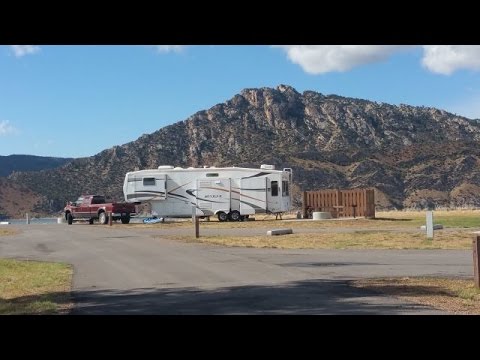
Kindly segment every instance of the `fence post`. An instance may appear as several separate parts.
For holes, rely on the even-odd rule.
[[[192,206],[192,222],[194,223],[195,233],[195,237],[198,238],[199,238],[199,218],[196,214],[196,206]]]
[[[480,277],[479,273],[480,269],[480,238],[479,234],[474,236],[473,245],[473,255],[474,275],[474,281],[476,288],[480,288]]]
[[[195,216],[195,237],[198,238],[199,238],[199,217],[197,216]]]
[[[302,193],[302,208],[303,218],[306,219],[308,217],[307,212],[307,192],[305,191],[303,192]]]

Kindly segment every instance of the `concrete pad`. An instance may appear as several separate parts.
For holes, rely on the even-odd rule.
[[[433,227],[433,230],[438,230],[443,229],[443,225],[439,224],[435,224]],[[420,228],[420,229],[425,230],[426,230],[426,225],[422,225]]]
[[[278,235],[293,234],[293,230],[291,229],[277,229],[273,230],[267,231],[267,235],[270,236],[274,235]]]

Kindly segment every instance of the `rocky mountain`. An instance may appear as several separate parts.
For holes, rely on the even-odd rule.
[[[56,168],[65,164],[72,160],[71,158],[66,158],[46,157],[27,155],[10,155],[8,156],[0,156],[0,177],[5,177],[9,175],[15,171],[37,171],[39,170]]]
[[[159,165],[192,166],[258,166],[263,163],[294,168],[295,198],[300,199],[300,190],[334,188],[375,187],[378,208],[392,208],[438,206],[480,206],[480,122],[433,108],[404,105],[399,106],[308,91],[300,93],[290,86],[281,85],[276,88],[246,89],[226,102],[196,113],[187,119],[141,137],[135,141],[108,149],[92,157],[76,159],[59,168],[34,172],[16,172],[8,178],[42,196],[42,200],[35,205],[45,211],[58,211],[67,199],[74,199],[81,193],[102,193],[112,198],[123,199],[122,186],[125,173],[136,169],[155,168]]]

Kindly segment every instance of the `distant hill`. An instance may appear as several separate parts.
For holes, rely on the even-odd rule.
[[[15,171],[35,171],[56,168],[65,164],[74,159],[68,158],[45,157],[29,155],[11,155],[7,156],[0,156],[0,177],[5,177],[9,175]]]
[[[0,219],[7,218],[24,218],[27,212],[34,215],[42,215],[52,213],[49,208],[44,209],[44,204],[48,204],[48,200],[44,197],[23,186],[11,181],[4,177],[0,177]]]
[[[206,110],[198,112],[187,119],[142,136],[135,141],[105,150],[92,157],[76,159],[59,168],[34,172],[15,172],[8,179],[41,195],[43,200],[36,207],[45,211],[59,211],[68,199],[74,199],[81,193],[100,193],[112,198],[123,199],[122,188],[125,173],[137,169],[155,168],[160,165],[189,166],[258,166],[263,163],[293,168],[295,200],[298,205],[301,190],[336,188],[374,187],[376,191],[377,208],[389,209],[410,207],[423,208],[429,206],[480,206],[480,124],[476,121],[433,108],[404,105],[399,106],[308,91],[300,93],[290,86],[281,85],[276,88],[246,89],[229,100]]]

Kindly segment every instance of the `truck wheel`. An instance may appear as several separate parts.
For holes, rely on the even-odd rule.
[[[125,216],[127,217],[122,217],[121,220],[122,224],[129,224],[130,220],[130,216]]]
[[[232,221],[240,221],[241,216],[239,212],[240,211],[235,210],[229,213],[229,219]]]
[[[108,217],[105,212],[101,212],[99,215],[99,223],[102,224],[107,224],[108,222]]]
[[[67,221],[68,225],[72,225],[73,223],[73,217],[69,212],[67,215]]]
[[[224,222],[228,220],[228,217],[226,213],[224,212],[219,212],[217,215],[218,219],[220,222]]]

